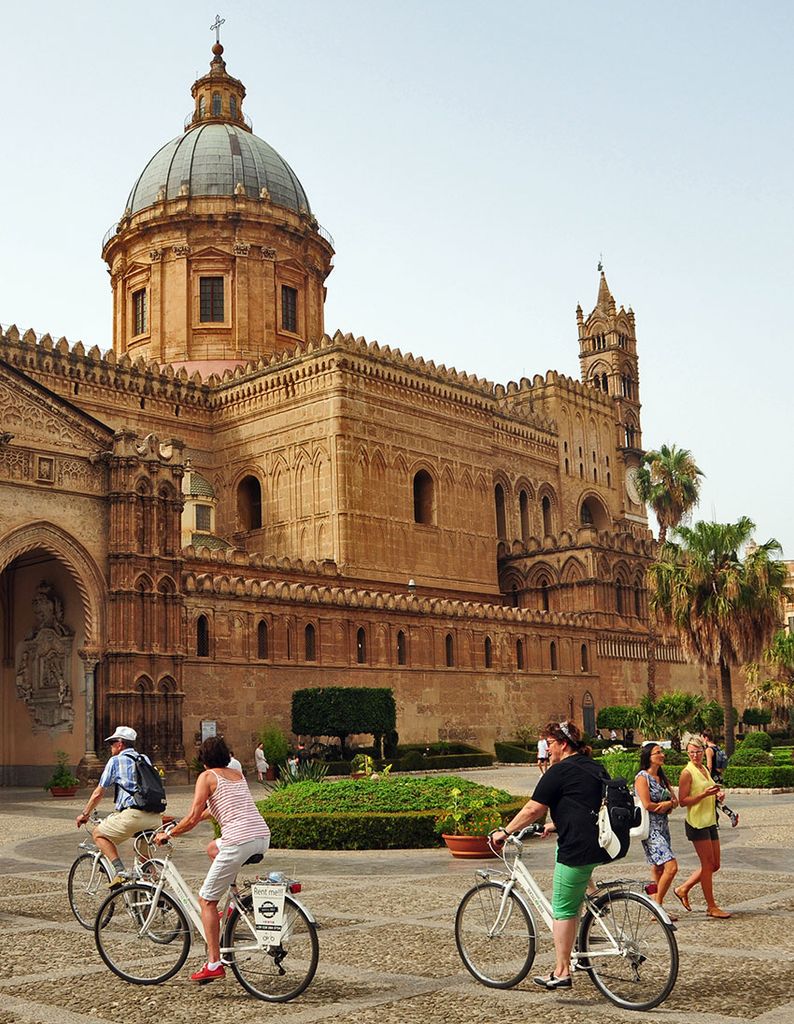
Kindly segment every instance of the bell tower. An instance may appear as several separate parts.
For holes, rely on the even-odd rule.
[[[623,450],[626,465],[637,465],[642,452],[639,389],[639,379],[634,312],[617,306],[599,262],[600,279],[596,306],[585,320],[580,304],[576,311],[579,340],[579,353],[582,381],[587,384],[612,396],[617,406],[618,448]]]

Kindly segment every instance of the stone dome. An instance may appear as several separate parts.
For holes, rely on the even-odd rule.
[[[126,204],[128,214],[133,215],[162,199],[171,200],[183,195],[198,196],[231,196],[243,194],[252,199],[262,198],[262,189],[268,190],[266,196],[274,205],[284,207],[298,213],[311,213],[309,202],[298,178],[284,159],[267,143],[239,124],[214,122],[197,125],[164,145],[150,160],[133,186]]]

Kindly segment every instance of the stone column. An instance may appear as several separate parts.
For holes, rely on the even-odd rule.
[[[98,780],[103,766],[95,750],[95,670],[100,658],[100,652],[94,649],[82,648],[78,653],[84,667],[85,731],[85,752],[78,766],[78,774],[83,782]]]

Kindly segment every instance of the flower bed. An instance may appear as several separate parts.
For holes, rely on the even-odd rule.
[[[273,846],[281,848],[340,849],[370,849],[421,848],[439,846],[441,841],[435,829],[436,818],[449,801],[451,789],[458,788],[470,797],[483,799],[487,805],[497,807],[505,821],[525,802],[503,791],[482,786],[456,777],[438,776],[431,778],[392,778],[375,782],[368,779],[297,783],[256,804],[271,828]]]

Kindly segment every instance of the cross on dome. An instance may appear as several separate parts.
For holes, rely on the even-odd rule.
[[[210,31],[215,31],[216,35],[216,42],[220,44],[220,29],[221,25],[225,24],[225,18],[221,18],[219,14],[216,14],[216,17],[213,23],[209,26]]]

